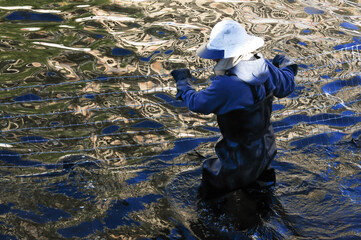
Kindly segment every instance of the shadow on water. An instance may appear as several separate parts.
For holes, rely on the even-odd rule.
[[[170,207],[177,215],[176,219],[180,222],[195,236],[200,239],[252,239],[256,238],[265,239],[282,239],[287,236],[301,236],[296,228],[294,220],[283,207],[281,202],[272,190],[267,192],[247,193],[242,190],[238,190],[218,198],[205,201],[198,197],[198,188],[200,184],[201,174],[201,167],[190,170],[187,170],[177,175],[167,186],[165,190],[167,199],[170,203]],[[277,225],[272,225],[272,219],[278,221]],[[283,228],[283,232],[279,231]],[[183,237],[187,237],[184,233]]]
[[[248,194],[240,190],[215,200],[201,201],[197,196],[201,178],[200,164],[204,158],[196,154],[188,154],[181,156],[179,163],[154,159],[147,162],[138,167],[105,169],[104,164],[91,157],[83,155],[74,155],[63,158],[52,168],[52,172],[17,177],[23,181],[10,180],[13,188],[2,188],[1,192],[3,201],[0,205],[0,216],[5,217],[7,222],[0,222],[0,227],[3,239],[18,239],[24,233],[8,231],[10,225],[19,230],[18,220],[29,229],[47,226],[47,228],[32,234],[32,236],[46,235],[50,238],[87,238],[91,236],[110,236],[119,237],[132,236],[138,239],[155,239],[148,236],[156,236],[160,239],[287,239],[290,237],[302,239],[306,236],[319,236],[322,227],[324,238],[333,234],[340,236],[356,234],[359,221],[360,186],[358,164],[343,160],[356,153],[355,144],[345,143],[333,147],[311,144],[291,152],[280,152],[274,163],[277,173],[278,182],[275,190],[266,193]],[[343,227],[335,229],[327,227],[330,223],[328,219],[344,222]],[[308,155],[307,163],[299,160]],[[29,198],[37,201],[16,201]],[[77,222],[69,221],[77,216]],[[344,154],[334,154],[335,150]],[[327,209],[327,214],[319,205]],[[339,210],[344,214],[339,217]]]

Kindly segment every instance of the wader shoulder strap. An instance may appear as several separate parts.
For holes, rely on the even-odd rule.
[[[253,97],[254,103],[257,103],[261,101],[259,98],[257,91],[256,86],[252,85],[249,85],[251,89]],[[268,81],[266,81],[263,86],[264,86],[266,98],[267,98],[270,92],[269,91],[268,85]]]

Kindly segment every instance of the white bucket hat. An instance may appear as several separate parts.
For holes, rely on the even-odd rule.
[[[264,45],[264,40],[259,37],[247,34],[246,30],[242,26],[241,24],[233,20],[223,20],[215,25],[212,30],[210,36],[208,43],[203,44],[197,51],[197,55],[203,58],[208,59],[221,59],[235,57],[253,52]]]

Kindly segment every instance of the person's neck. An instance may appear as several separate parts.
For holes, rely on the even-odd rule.
[[[237,57],[236,57],[221,59],[218,61],[213,70],[216,75],[223,75],[227,72],[226,71],[232,68],[242,61],[249,61],[253,59],[254,58],[254,54],[250,53],[249,54],[241,55]]]

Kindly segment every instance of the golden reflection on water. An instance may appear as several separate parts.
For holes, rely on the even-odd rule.
[[[23,41],[3,40],[3,47],[17,51],[34,51],[33,57],[30,63],[20,58],[2,68],[3,74],[12,78],[5,78],[2,82],[2,87],[13,87],[27,85],[55,84],[55,86],[43,86],[3,92],[6,96],[2,101],[7,103],[12,101],[12,97],[32,93],[48,101],[25,103],[16,103],[2,107],[4,113],[15,115],[24,115],[31,114],[35,117],[16,118],[11,119],[2,130],[17,130],[6,142],[15,142],[22,137],[33,135],[59,140],[76,136],[81,139],[76,144],[87,150],[93,147],[95,151],[85,151],[86,154],[98,159],[106,159],[121,155],[123,160],[135,152],[131,150],[124,151],[120,148],[107,149],[106,157],[96,148],[108,146],[110,141],[113,145],[135,145],[137,149],[141,148],[138,144],[154,141],[165,143],[183,137],[200,137],[215,134],[195,127],[209,124],[214,127],[214,117],[189,114],[185,108],[173,107],[156,95],[160,93],[165,94],[171,99],[175,93],[175,86],[168,74],[174,68],[187,67],[194,70],[212,65],[212,62],[195,57],[194,50],[206,40],[213,25],[223,18],[231,18],[240,21],[250,33],[263,37],[267,41],[262,53],[270,58],[276,54],[275,49],[295,58],[331,51],[334,46],[351,40],[356,31],[339,32],[347,30],[339,26],[344,12],[357,23],[357,10],[352,4],[340,1],[323,4],[322,14],[308,14],[304,8],[312,4],[307,2],[301,3],[290,1],[269,2],[265,5],[263,1],[173,1],[169,2],[147,1],[113,1],[108,5],[80,6],[74,5],[66,12],[59,12],[67,22],[57,29],[54,25],[50,31],[42,27],[28,29],[29,33],[25,33],[27,22],[7,22],[8,27],[4,34],[9,33],[10,26],[16,24],[22,27],[19,35]],[[280,104],[284,104],[285,108],[276,112],[273,120],[281,120],[296,110],[299,114],[311,114],[326,113],[331,105],[341,101],[352,101],[358,89],[327,95],[319,95],[323,82],[318,80],[320,76],[327,75],[335,79],[351,72],[358,72],[359,62],[343,63],[343,71],[334,73],[337,61],[347,58],[357,59],[360,53],[356,51],[352,57],[348,52],[342,52],[308,58],[299,62],[306,65],[329,66],[325,67],[303,70],[296,79],[299,84],[308,84],[307,91],[300,89],[301,98],[280,100]],[[153,120],[162,125],[162,131],[150,131],[148,135],[145,128],[128,132],[124,129],[148,119]],[[71,82],[103,76],[119,77],[135,75],[144,77],[118,79],[65,85],[56,85],[62,82]],[[113,123],[120,128],[118,135],[102,136],[102,130]],[[210,69],[193,73],[201,84],[212,75]],[[74,143],[62,141],[62,149],[65,153],[73,151]],[[310,132],[304,128],[298,130],[293,127],[291,135],[282,136],[288,139],[295,137],[295,132]],[[127,49],[119,57],[111,53],[114,48]],[[33,69],[31,74],[21,78],[25,73],[23,67],[26,63],[27,69]],[[20,144],[13,149],[25,153],[24,146]],[[58,122],[58,129],[52,129],[51,122]],[[38,149],[36,152],[41,152],[41,144],[36,144]],[[42,118],[41,113],[49,113]],[[57,130],[63,130],[63,134],[59,134]],[[99,143],[94,144],[94,136]],[[36,153],[33,158],[38,159]],[[320,133],[324,130],[315,130]]]
[[[331,135],[335,132],[345,134],[342,139],[349,142],[352,133],[360,130],[360,123],[343,117],[345,112],[355,119],[360,118],[360,81],[342,87],[326,85],[340,80],[352,80],[352,74],[360,76],[360,49],[332,52],[335,46],[361,42],[361,22],[359,1],[211,1],[97,1],[91,3],[83,1],[46,2],[42,10],[53,11],[64,19],[62,23],[30,21],[8,21],[4,17],[16,10],[0,8],[1,25],[0,44],[0,87],[9,89],[0,92],[1,149],[20,154],[21,160],[36,161],[37,167],[12,166],[11,162],[1,162],[2,186],[12,183],[12,188],[4,187],[0,203],[16,203],[19,209],[39,211],[38,204],[64,210],[72,215],[71,219],[56,220],[58,230],[86,222],[90,219],[103,219],[116,200],[155,194],[171,193],[173,199],[149,203],[144,210],[129,213],[128,218],[146,225],[134,227],[120,226],[121,230],[104,230],[104,235],[116,238],[141,238],[163,236],[178,224],[164,216],[163,211],[189,227],[191,221],[197,217],[196,206],[185,202],[194,203],[194,190],[199,181],[199,175],[183,178],[175,173],[187,174],[202,163],[197,155],[178,154],[171,150],[190,144],[189,139],[206,138],[194,147],[201,154],[212,154],[215,139],[219,134],[214,116],[191,113],[179,102],[175,102],[176,85],[168,74],[174,69],[186,67],[192,69],[198,89],[205,88],[212,73],[212,69],[202,69],[212,66],[212,62],[195,57],[195,50],[206,41],[213,26],[222,19],[231,18],[243,23],[249,33],[264,37],[266,44],[262,51],[268,60],[280,53],[295,58],[308,68],[301,68],[296,80],[299,87],[292,98],[278,99],[275,103],[284,107],[274,111],[272,122],[278,122],[296,115],[312,117],[322,114],[335,114],[330,117],[338,124],[331,124],[327,117],[308,122],[295,120],[290,128],[282,129],[282,125],[276,126],[280,153],[276,164],[289,163],[298,167],[283,170],[279,174],[281,181],[278,192],[286,203],[292,192],[298,198],[303,189],[310,191],[309,199],[300,199],[309,208],[312,201],[320,200],[326,193],[305,188],[319,180],[326,168],[341,178],[356,175],[359,169],[353,162],[334,168],[329,161],[318,161],[334,154],[330,146],[318,146],[306,156],[299,150],[293,150],[292,142],[325,133]],[[43,224],[22,219],[20,225],[13,223],[17,229],[26,229],[29,238],[59,237],[50,222]],[[64,161],[74,155],[86,155],[85,159],[94,164],[89,166],[75,165],[68,174],[63,171]],[[358,154],[345,151],[344,156],[337,158],[340,162],[359,158]],[[32,101],[15,102],[14,98],[33,93]],[[70,194],[73,186],[85,195],[78,198]],[[305,7],[312,7],[324,13],[308,14]],[[30,136],[42,137],[37,141],[23,141]],[[353,197],[350,192],[344,186],[343,195]],[[1,215],[0,221],[12,222]],[[47,167],[52,163],[58,163],[53,169]],[[307,209],[301,212],[307,220]],[[69,193],[59,191],[69,187]],[[122,49],[117,56],[113,50]],[[353,23],[354,28],[342,23]],[[82,158],[77,158],[75,162],[82,162]],[[34,4],[33,10],[41,8]],[[144,169],[154,173],[148,175]],[[42,230],[38,230],[40,226],[47,226]],[[286,236],[293,236],[290,232],[286,232]]]

